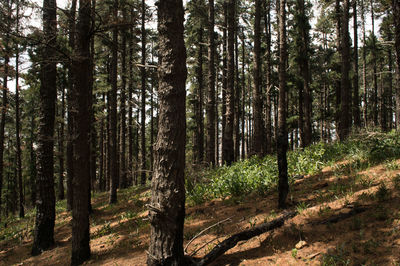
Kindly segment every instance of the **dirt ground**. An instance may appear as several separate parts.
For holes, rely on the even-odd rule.
[[[285,223],[282,227],[249,240],[241,242],[218,259],[213,265],[400,265],[400,190],[399,185],[394,181],[400,170],[389,170],[385,164],[377,165],[360,172],[353,171],[351,163],[345,161],[331,167],[326,167],[317,175],[303,177],[292,184],[289,196],[291,209],[297,209],[300,214]],[[94,213],[91,218],[91,246],[92,256],[86,265],[145,265],[149,238],[149,225],[145,206],[150,194],[149,190],[136,190],[130,189],[119,192],[119,203],[111,207],[107,206],[107,194],[99,194],[93,201]],[[277,207],[277,192],[262,197],[255,194],[242,199],[214,200],[201,205],[187,207],[184,236],[186,253],[198,257],[204,256],[218,243],[233,234],[278,217],[282,213]],[[0,241],[0,265],[70,265],[71,230],[69,213],[64,211],[57,214],[54,248],[36,257],[29,256],[32,243],[31,234],[26,234],[19,239]],[[326,222],[332,217],[356,208],[365,208],[363,212],[335,222]]]

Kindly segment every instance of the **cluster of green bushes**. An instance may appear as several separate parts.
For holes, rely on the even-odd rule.
[[[278,169],[275,155],[269,155],[263,158],[252,157],[243,161],[239,161],[228,167],[224,166],[213,169],[208,169],[193,179],[188,172],[186,185],[187,193],[187,197],[192,204],[199,204],[203,202],[214,198],[241,197],[248,195],[255,192],[261,195],[264,195],[276,189],[278,180]],[[363,164],[371,165],[382,162],[387,159],[400,158],[400,135],[394,132],[385,134],[381,133],[366,133],[355,135],[346,142],[335,142],[330,144],[322,143],[317,143],[306,148],[288,152],[287,156],[288,160],[288,172],[290,183],[298,176],[318,173],[324,167],[343,159],[354,160]]]

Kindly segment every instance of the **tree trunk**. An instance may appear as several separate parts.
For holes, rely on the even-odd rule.
[[[286,154],[288,145],[286,119],[287,115],[286,98],[286,63],[287,59],[286,26],[286,0],[280,0],[279,3],[279,41],[280,39],[279,46],[279,94],[278,117],[277,153],[279,175],[279,183],[278,187],[279,191],[279,208],[286,208],[286,200],[289,190],[287,167],[287,158]]]
[[[35,118],[32,114],[30,124],[30,138],[29,143],[30,163],[30,169],[29,171],[30,175],[31,195],[31,205],[34,207],[36,203],[36,189],[37,191],[36,185],[37,173],[36,154],[34,149],[35,135],[35,127],[36,129],[35,122]],[[32,103],[32,111],[33,111],[35,107],[34,103]]]
[[[75,81],[75,87],[76,95],[80,96],[74,99],[74,109],[76,110],[74,128],[73,148],[74,152],[74,165],[75,169],[80,169],[75,174],[73,181],[73,188],[74,194],[72,214],[72,246],[71,265],[80,265],[90,257],[90,247],[89,242],[90,238],[89,229],[89,213],[90,175],[90,164],[86,163],[90,161],[90,140],[91,124],[90,109],[91,98],[92,96],[90,87],[91,63],[90,51],[91,29],[91,0],[79,0],[79,10],[78,14],[76,47],[73,59],[73,66]]]
[[[61,91],[62,89],[61,101],[59,131],[58,137],[59,137],[58,141],[58,145],[59,151],[58,149],[59,157],[59,169],[58,190],[58,198],[59,200],[63,200],[65,196],[64,193],[64,132],[65,102],[65,89],[63,85],[62,86]]]
[[[339,77],[335,81],[335,94],[336,98],[335,107],[336,108],[335,113],[335,124],[336,134],[339,139],[340,124],[341,114],[340,116],[341,102],[341,71],[340,73],[341,69],[340,70],[341,65],[340,62],[336,64],[335,65],[335,69],[337,72]],[[340,52],[341,47],[341,32],[342,34],[341,25],[341,19],[342,19],[340,3],[341,0],[336,0],[335,3],[335,7],[336,29],[336,45],[337,51],[340,57],[341,51]]]
[[[234,144],[233,140],[234,122],[234,91],[235,84],[234,79],[234,38],[235,10],[235,6],[236,0],[229,0],[227,5],[227,24],[228,32],[227,73],[227,80],[226,103],[226,122],[225,129],[223,135],[223,155],[222,162],[230,166],[234,160]]]
[[[7,25],[7,31],[5,35],[4,42],[4,51],[5,49],[4,63],[3,84],[2,88],[3,93],[2,98],[3,98],[1,111],[0,132],[0,214],[1,216],[2,196],[3,181],[4,167],[4,139],[6,114],[8,106],[8,98],[7,93],[8,89],[7,87],[8,83],[9,69],[9,55],[10,51],[9,42],[9,31],[11,27],[10,25]],[[11,16],[11,9],[10,5],[9,0],[7,0],[6,4],[8,11],[7,9],[8,16]]]
[[[130,33],[128,44],[129,48],[128,57],[128,69],[129,73],[128,90],[128,158],[127,163],[128,161],[128,176],[129,184],[132,185],[133,181],[133,173],[134,169],[133,164],[134,166],[133,159],[133,151],[134,142],[133,144],[134,139],[133,138],[134,134],[133,133],[134,129],[133,124],[133,91],[134,81],[133,66],[134,44],[133,31],[133,27],[130,27],[129,33]],[[130,21],[133,25],[134,21],[134,9],[135,8],[131,7],[130,12]]]
[[[354,57],[353,61],[354,65],[353,70],[354,71],[353,78],[353,110],[353,114],[354,126],[357,128],[361,128],[360,108],[359,99],[359,84],[358,80],[359,78],[358,69],[359,65],[358,60],[358,35],[357,4],[357,0],[353,0],[353,30],[354,52]]]
[[[305,0],[298,0],[298,2],[301,20],[300,23],[301,42],[300,53],[300,70],[303,82],[304,112],[304,120],[303,129],[304,137],[302,141],[303,147],[309,146],[312,142],[312,94],[311,96],[312,91],[310,85],[311,81],[311,77],[309,65],[309,43],[310,45],[309,29],[311,28],[309,24],[309,19],[306,14],[305,5]]]
[[[67,122],[67,138],[66,157],[67,179],[67,210],[72,210],[73,198],[73,187],[72,185],[74,173],[73,168],[73,146],[72,142],[73,134],[73,117],[74,113],[72,107],[72,102],[74,97],[73,93],[74,89],[75,78],[73,76],[72,65],[71,67],[72,62],[70,60],[68,71],[68,80],[67,103],[68,103],[67,110],[68,115]],[[68,20],[69,26],[69,48],[74,51],[75,48],[75,22],[76,4],[76,0],[72,0],[71,7]]]
[[[341,101],[339,131],[339,139],[342,141],[346,139],[350,133],[351,129],[351,103],[350,105],[351,97],[351,88],[349,76],[350,68],[350,49],[349,45],[350,40],[349,33],[349,12],[350,0],[344,0],[341,27],[342,32],[341,33],[341,64]]]
[[[371,6],[371,11],[372,39],[372,55],[373,75],[373,89],[374,87],[372,100],[373,104],[373,110],[372,114],[375,128],[376,127],[378,127],[378,113],[379,115],[378,104],[379,101],[378,96],[378,91],[377,70],[377,49],[376,44],[375,27],[375,23],[374,8],[373,1],[370,2]]]
[[[270,15],[271,9],[271,0],[266,0],[267,3],[264,2],[266,6],[264,14],[266,37],[266,78],[266,100],[265,113],[266,147],[266,153],[269,154],[272,152],[272,136],[271,101],[272,75],[271,48],[271,13]]]
[[[198,51],[197,56],[196,78],[197,82],[196,91],[194,97],[195,97],[194,104],[195,123],[196,125],[194,135],[194,163],[198,164],[203,162],[204,154],[204,134],[203,111],[203,49],[202,45],[203,39],[203,31],[202,27],[199,27],[197,34]]]
[[[19,45],[17,42],[16,47],[16,51],[15,62],[16,60],[15,69],[16,74],[15,79],[16,81],[15,96],[16,128],[16,160],[17,174],[19,193],[19,217],[22,218],[24,217],[24,198],[23,191],[22,168],[22,158],[20,132],[20,103],[19,89],[20,91],[19,82]],[[16,33],[19,34],[19,6],[20,4],[18,0],[17,0],[16,5]]]
[[[252,153],[257,155],[261,158],[264,154],[264,147],[263,142],[265,141],[264,130],[264,125],[262,117],[263,111],[262,91],[261,86],[262,81],[261,78],[261,58],[260,54],[261,44],[260,32],[261,12],[261,8],[262,0],[255,0],[254,32],[254,65],[253,69],[254,73],[253,101],[254,132],[252,149]]]
[[[117,202],[117,189],[119,176],[118,175],[118,153],[117,130],[117,80],[118,58],[118,25],[117,27],[118,19],[118,0],[114,0],[113,7],[113,21],[114,25],[112,33],[111,64],[111,80],[110,103],[110,124],[109,128],[110,132],[109,146],[110,174],[110,192],[109,203],[112,204]]]
[[[400,131],[400,2],[396,0],[393,0],[392,4],[393,6],[393,13],[395,28],[394,26],[395,32],[395,41],[396,61],[396,87],[395,91],[396,103],[396,129]]]
[[[145,101],[146,95],[146,68],[142,66],[141,71],[141,170],[141,184],[145,186],[146,180],[146,139],[145,135],[146,119],[145,113],[146,99]],[[145,66],[146,60],[146,42],[145,19],[145,13],[146,11],[145,0],[142,0],[141,29],[141,39],[142,43],[141,52],[141,64]]]
[[[36,215],[34,233],[34,241],[32,249],[32,255],[37,255],[53,246],[54,242],[55,206],[54,177],[54,157],[53,159],[54,139],[55,105],[56,97],[56,76],[57,72],[56,67],[56,37],[57,33],[56,10],[56,0],[43,0],[43,21],[44,43],[46,44],[42,49],[42,58],[44,59],[41,65],[40,79],[41,83],[40,90],[40,99],[39,103],[40,109],[39,120],[38,147],[37,151],[38,159],[38,167],[37,184],[38,192],[36,204]]]
[[[214,28],[215,24],[214,7],[214,0],[209,0],[208,7],[208,66],[208,85],[207,98],[206,111],[207,119],[206,132],[207,136],[206,143],[206,159],[207,163],[211,166],[216,166],[215,155],[215,129],[216,131],[215,122],[215,71],[215,35]]]
[[[367,128],[368,126],[368,99],[367,86],[366,67],[366,63],[367,65],[366,58],[366,40],[365,19],[365,11],[364,2],[365,1],[361,0],[361,9],[362,29],[363,49],[362,57],[363,59],[362,73],[363,87],[363,102],[364,104],[363,109],[364,123],[364,127]]]
[[[223,139],[224,139],[225,130],[226,126],[226,119],[227,91],[227,36],[228,14],[228,5],[226,1],[223,2],[224,16],[223,36],[222,40],[223,44],[222,43],[223,57],[223,62],[222,77],[223,81],[222,94],[222,122],[221,143],[221,155],[222,165],[224,162],[223,158],[225,158],[225,154],[224,156],[225,151],[224,147],[225,143]]]
[[[121,79],[122,80],[120,98],[120,123],[121,127],[120,138],[120,188],[127,188],[127,180],[126,157],[126,114],[126,79],[127,75],[126,60],[126,30],[123,29],[121,33],[122,37],[121,62],[121,68],[122,72]],[[124,23],[127,23],[127,18],[126,11],[127,5],[121,7],[122,11],[123,19]]]
[[[147,265],[186,265],[183,250],[183,229],[185,213],[185,189],[184,182],[186,125],[185,94],[185,85],[187,72],[186,65],[186,53],[183,34],[184,30],[183,24],[184,12],[182,0],[159,0],[158,5],[159,58],[158,72],[159,76],[159,104],[160,108],[157,140],[155,150],[155,159],[154,172],[152,180],[152,194],[149,209],[149,215],[151,226],[150,244],[147,261]]]

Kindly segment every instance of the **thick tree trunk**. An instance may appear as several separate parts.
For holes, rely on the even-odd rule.
[[[155,159],[154,172],[152,180],[152,195],[149,207],[149,215],[151,226],[150,244],[147,261],[147,265],[186,265],[183,250],[183,229],[185,213],[185,189],[184,182],[186,125],[185,94],[185,85],[187,72],[186,65],[186,53],[183,35],[184,31],[183,23],[184,15],[182,0],[159,0],[158,5],[159,58],[159,66],[158,70],[159,76],[159,104],[160,108],[157,141],[155,149]]]
[[[146,100],[146,68],[142,66],[141,71],[141,170],[141,184],[145,186],[146,180],[146,138],[145,134],[146,120],[145,112]],[[146,42],[145,19],[145,15],[146,9],[145,0],[142,0],[141,29],[141,40],[142,44],[141,51],[141,64],[145,66],[146,60]]]
[[[262,81],[261,76],[261,55],[260,57],[261,41],[260,35],[261,29],[261,8],[262,0],[255,0],[255,6],[254,29],[254,65],[253,72],[254,70],[253,104],[254,131],[252,150],[252,153],[257,155],[261,157],[264,155],[264,147],[263,142],[265,141],[264,128],[263,118],[262,117],[263,111],[262,90],[261,85]]]
[[[287,115],[286,92],[286,64],[287,58],[286,23],[286,0],[280,0],[279,3],[279,41],[280,39],[279,46],[279,94],[278,117],[277,154],[279,177],[279,182],[278,186],[279,194],[279,201],[278,199],[279,208],[286,208],[286,200],[289,190],[287,167],[287,157],[286,155],[288,143],[286,120]]]
[[[214,0],[209,0],[208,7],[208,44],[208,85],[207,98],[206,111],[207,119],[206,132],[207,136],[206,143],[206,159],[207,163],[211,166],[216,166],[215,155],[215,129],[216,131],[215,122],[215,107],[215,55],[215,35],[214,28],[215,24],[214,9]]]
[[[117,25],[118,17],[118,0],[114,0],[113,9],[113,17],[114,27],[112,33],[112,49],[111,62],[111,80],[110,103],[110,124],[109,128],[110,132],[109,146],[110,173],[110,192],[109,203],[112,204],[117,202],[117,189],[119,176],[118,173],[118,153],[117,130],[117,80],[118,58],[118,29]]]
[[[351,88],[349,76],[350,68],[350,44],[349,29],[349,12],[350,0],[344,0],[341,27],[342,32],[341,33],[341,60],[341,101],[339,131],[339,139],[342,141],[346,139],[350,133],[351,129],[352,118],[351,113],[351,105],[350,103],[352,94],[351,93]]]
[[[71,67],[72,62],[69,62],[68,75],[68,81],[67,102],[68,106],[67,107],[68,118],[67,119],[67,136],[66,158],[67,180],[67,210],[72,210],[73,198],[73,189],[72,185],[74,173],[73,168],[73,146],[72,142],[73,134],[73,117],[74,113],[72,107],[72,101],[75,96],[73,95],[75,79],[73,76],[72,65]],[[75,20],[76,6],[77,2],[76,0],[72,0],[71,7],[68,20],[69,26],[69,48],[74,51],[75,48]]]
[[[90,191],[90,164],[86,163],[90,160],[90,143],[91,121],[90,113],[91,93],[90,85],[91,65],[90,48],[91,32],[91,0],[79,0],[79,7],[77,27],[77,36],[76,47],[73,59],[73,66],[75,81],[75,87],[76,95],[80,95],[73,100],[75,112],[73,148],[74,152],[74,165],[75,169],[80,169],[75,174],[73,181],[73,188],[74,194],[72,214],[72,246],[71,265],[80,265],[90,257],[90,248],[89,241],[90,237],[89,230],[89,204],[88,206]]]
[[[224,164],[231,165],[234,160],[234,143],[233,139],[234,123],[234,94],[235,90],[234,63],[234,42],[235,6],[236,0],[228,0],[227,13],[228,42],[227,63],[227,80],[226,103],[226,114],[225,112],[226,122],[225,129],[223,135],[223,156],[222,160]]]
[[[55,112],[56,90],[56,37],[57,33],[56,12],[56,0],[43,0],[43,21],[44,41],[45,45],[42,50],[42,58],[44,59],[41,66],[40,81],[41,79],[39,107],[40,106],[38,142],[38,147],[37,151],[38,159],[38,169],[37,182],[38,192],[36,204],[36,215],[34,233],[34,241],[32,249],[32,255],[38,255],[44,250],[49,249],[54,243],[55,205],[54,178],[54,134]]]

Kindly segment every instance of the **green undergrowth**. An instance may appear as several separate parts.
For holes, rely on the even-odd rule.
[[[344,142],[335,142],[330,144],[322,143],[317,143],[306,148],[288,152],[287,156],[288,162],[288,168],[289,182],[293,183],[295,179],[305,175],[310,175],[319,173],[324,166],[332,166],[336,163],[343,160],[347,160],[347,164],[335,165],[334,170],[338,174],[349,174],[355,171],[360,171],[379,163],[386,162],[388,168],[394,169],[398,166],[392,161],[400,157],[400,135],[395,132],[385,133],[373,133],[365,133],[354,135]],[[254,157],[241,161],[237,162],[230,166],[224,166],[213,169],[207,169],[200,172],[188,171],[186,185],[188,202],[193,205],[200,204],[208,200],[219,198],[223,199],[228,197],[239,198],[243,198],[248,195],[255,192],[262,196],[276,190],[278,179],[278,171],[276,155],[269,155],[263,158]]]

